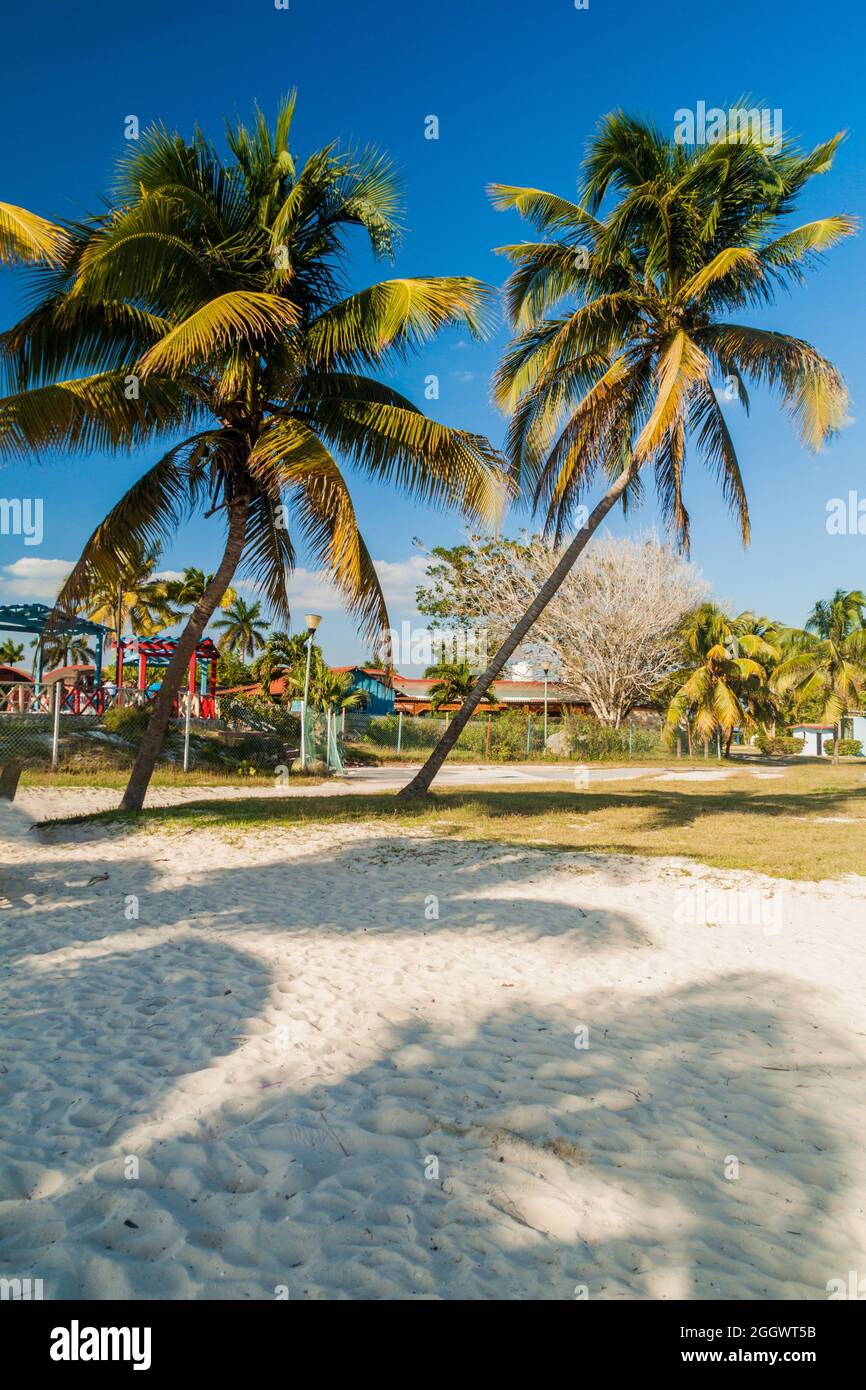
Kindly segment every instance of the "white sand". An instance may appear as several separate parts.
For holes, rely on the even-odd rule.
[[[0,845],[3,1061],[0,1065],[0,1274],[43,1278],[45,1297],[246,1298],[398,1297],[571,1299],[584,1284],[591,1298],[825,1298],[827,1280],[866,1270],[864,1112],[864,880],[790,886],[663,861],[507,849],[361,827],[235,834],[15,830]],[[782,927],[682,925],[683,888],[778,890]],[[589,1027],[589,1048],[574,1047],[579,1027]]]

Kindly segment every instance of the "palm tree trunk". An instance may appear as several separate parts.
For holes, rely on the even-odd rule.
[[[471,691],[424,765],[412,780],[398,794],[399,799],[426,795],[434,778],[486,692],[551,600],[598,527],[637,473],[637,465],[633,463],[619,475],[592,512],[586,524],[575,536],[535,598],[494,656],[484,673],[475,682]]]
[[[121,809],[137,811],[141,810],[166,731],[173,701],[205,627],[216,609],[238,566],[246,538],[249,498],[241,495],[230,504],[228,536],[221,562],[199,601],[195,605],[167,668],[159,690],[153,702],[150,715],[121,804]]]

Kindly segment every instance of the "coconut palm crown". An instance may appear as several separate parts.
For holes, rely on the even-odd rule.
[[[805,444],[817,451],[845,419],[847,392],[839,371],[808,342],[739,321],[742,311],[771,302],[779,290],[800,282],[819,255],[856,230],[855,218],[833,215],[792,228],[786,222],[808,180],[830,169],[840,135],[802,155],[787,139],[776,152],[751,137],[700,146],[679,145],[653,126],[618,111],[602,120],[582,165],[578,201],[530,188],[491,185],[495,207],[520,211],[546,238],[499,248],[515,266],[504,291],[516,335],[496,375],[496,399],[510,415],[508,450],[515,477],[558,538],[599,471],[614,477],[627,463],[651,466],[663,512],[686,547],[690,522],[682,491],[688,443],[717,476],[746,542],[750,536],[746,488],[725,414],[730,406],[749,408],[748,384],[767,386],[779,393]]]
[[[295,102],[292,95],[279,106],[273,128],[258,111],[253,127],[227,126],[225,158],[198,129],[189,142],[159,126],[148,130],[122,162],[107,210],[68,227],[61,263],[34,268],[38,293],[34,308],[0,340],[9,393],[0,403],[0,458],[131,450],[163,440],[165,449],[96,528],[58,598],[67,607],[82,599],[132,541],[163,542],[197,509],[218,517],[226,532],[225,550],[208,589],[191,614],[157,698],[123,805],[140,807],[183,667],[236,570],[252,579],[276,617],[289,617],[287,585],[299,540],[328,573],[367,633],[389,626],[382,591],[358,526],[342,465],[433,504],[457,506],[471,517],[490,520],[500,504],[501,480],[496,453],[483,438],[431,422],[406,398],[368,373],[412,352],[445,325],[459,324],[475,335],[485,329],[490,297],[480,282],[461,276],[391,279],[350,294],[346,271],[347,234],[361,228],[376,255],[391,255],[399,232],[399,189],[392,166],[376,151],[346,151],[329,144],[298,165],[288,144]]]

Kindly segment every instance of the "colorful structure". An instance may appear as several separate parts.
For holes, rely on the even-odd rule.
[[[43,682],[43,657],[44,637],[48,635],[53,638],[84,636],[95,637],[95,670],[101,672],[104,639],[111,629],[82,617],[60,615],[44,604],[0,605],[0,632],[31,633],[38,637],[34,680],[37,691]]]
[[[117,687],[122,687],[124,661],[132,658],[138,661],[138,689],[148,698],[152,698],[158,686],[152,689],[147,684],[147,666],[167,667],[177,647],[176,639],[159,637],[145,638],[132,637],[119,641],[117,660]],[[188,694],[191,700],[198,698],[197,718],[211,719],[215,717],[216,667],[220,652],[210,638],[202,638],[189,661]],[[198,665],[201,669],[197,675]]]

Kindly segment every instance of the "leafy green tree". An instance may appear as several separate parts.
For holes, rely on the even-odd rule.
[[[141,809],[176,694],[197,642],[238,571],[253,577],[274,615],[289,618],[287,579],[294,566],[296,540],[325,570],[371,637],[389,625],[382,590],[359,528],[344,472],[334,455],[368,479],[393,486],[427,504],[454,506],[478,521],[490,522],[502,504],[500,458],[484,438],[434,422],[376,375],[451,324],[480,334],[493,301],[488,289],[467,276],[397,278],[347,294],[348,234],[356,227],[366,234],[375,255],[391,254],[400,216],[399,187],[390,163],[376,151],[344,152],[331,143],[298,165],[289,144],[295,97],[280,104],[273,126],[257,111],[253,127],[228,125],[226,157],[197,129],[189,142],[159,126],[145,132],[121,163],[107,208],[66,228],[67,246],[56,269],[39,269],[39,302],[0,342],[12,393],[0,401],[0,456],[26,460],[41,452],[127,451],[165,440],[168,451],[137,480],[93,532],[59,599],[70,606],[112,575],[118,556],[171,537],[195,510],[218,516],[225,529],[224,550],[211,582],[187,619],[155,700],[123,800],[125,809]]]
[[[726,399],[748,406],[747,382],[774,389],[798,426],[804,444],[816,450],[844,423],[847,391],[838,370],[809,343],[787,334],[745,324],[737,317],[744,308],[772,303],[778,291],[800,283],[817,257],[855,230],[855,219],[839,214],[792,227],[786,221],[810,179],[829,170],[841,135],[802,155],[787,138],[772,149],[753,135],[701,146],[681,146],[648,123],[616,111],[600,122],[583,162],[577,201],[532,188],[492,185],[494,206],[522,213],[543,238],[501,247],[514,267],[504,291],[515,334],[495,377],[495,398],[509,417],[507,446],[513,480],[556,541],[576,527],[551,574],[490,662],[424,767],[400,795],[423,795],[492,680],[525,637],[611,508],[639,495],[643,470],[652,471],[663,512],[683,546],[688,544],[689,522],[683,488],[688,442],[719,480],[724,499],[737,518],[744,544],[750,535],[746,490],[725,411]],[[608,487],[591,512],[578,511],[599,477]]]
[[[311,702],[324,711],[363,708],[368,702],[368,694],[364,689],[352,689],[352,676],[350,672],[341,673],[335,672],[323,665],[316,672],[314,681],[311,677]],[[301,696],[304,688],[301,683]]]

